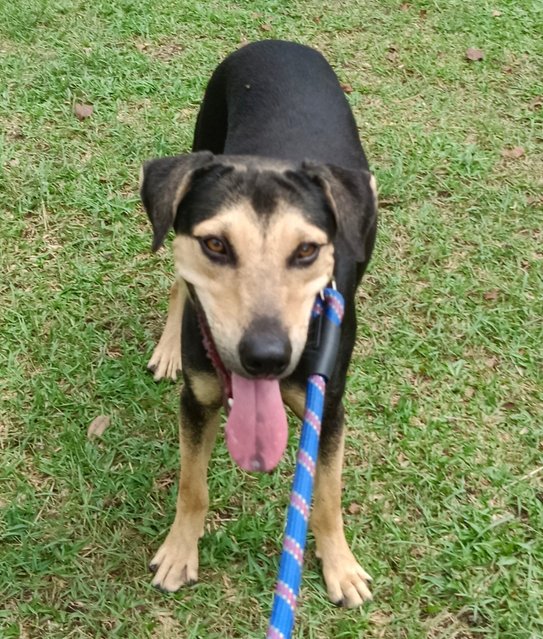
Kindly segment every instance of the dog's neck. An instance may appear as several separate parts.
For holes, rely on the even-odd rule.
[[[232,385],[231,376],[224,365],[221,359],[212,336],[205,314],[192,285],[186,282],[187,289],[189,294],[189,299],[194,306],[202,339],[202,343],[205,349],[207,356],[211,362],[220,381],[223,394],[223,403],[226,411],[228,412],[232,396]]]

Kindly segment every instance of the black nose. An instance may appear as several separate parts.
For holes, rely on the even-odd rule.
[[[273,318],[258,318],[252,322],[239,344],[239,355],[242,366],[250,375],[260,377],[276,377],[283,373],[289,365],[292,352],[291,345],[286,332],[278,321]]]

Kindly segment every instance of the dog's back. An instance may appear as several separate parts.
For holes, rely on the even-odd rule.
[[[215,153],[264,156],[282,160],[300,161],[307,160],[326,164],[331,163],[352,169],[368,169],[367,163],[360,143],[354,118],[334,71],[320,53],[306,46],[286,41],[268,40],[250,44],[229,55],[217,68],[208,85],[203,106],[198,119],[193,150],[210,150]]]

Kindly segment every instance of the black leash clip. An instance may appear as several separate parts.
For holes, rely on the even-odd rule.
[[[341,337],[341,322],[343,318],[343,311],[344,305],[343,296],[334,288],[324,290],[323,294],[318,298],[313,312],[313,316],[309,326],[308,337],[304,354],[305,365],[308,375],[317,374],[329,380],[334,370]]]

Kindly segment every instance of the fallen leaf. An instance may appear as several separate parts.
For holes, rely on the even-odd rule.
[[[466,51],[465,55],[468,61],[479,61],[483,59],[484,57],[484,53],[482,50],[475,48],[468,48]]]
[[[530,106],[533,109],[540,109],[543,105],[543,96],[539,96],[537,97],[531,101]]]
[[[354,89],[353,88],[350,84],[345,83],[341,83],[340,85],[342,90],[344,91],[344,93],[348,94],[352,93]]]
[[[499,291],[496,289],[492,289],[494,290],[487,291],[483,293],[483,298],[488,301],[494,301],[498,299]]]
[[[89,426],[87,432],[87,437],[90,439],[94,437],[100,437],[104,432],[110,423],[110,416],[100,415],[93,420]]]
[[[500,17],[502,14],[502,12],[496,9],[492,11],[492,17]]]
[[[410,4],[405,2],[400,5],[400,10],[406,12],[404,11],[408,11],[410,7]]]
[[[516,404],[514,402],[510,401],[509,401],[507,402],[506,402],[502,405],[505,410],[511,410],[516,408]]]
[[[361,505],[358,504],[354,502],[352,502],[347,508],[347,512],[350,514],[354,515],[360,513],[362,509]]]
[[[524,147],[515,147],[508,149],[503,149],[501,152],[502,157],[508,159],[517,159],[523,156],[525,153]]]
[[[76,117],[81,121],[90,117],[93,113],[93,106],[88,104],[76,103],[73,108],[73,111]]]
[[[268,32],[272,30],[272,26],[269,24],[265,23],[260,25],[260,29],[263,31]]]
[[[421,9],[419,12],[419,16],[421,19],[425,19],[427,16],[427,10],[425,9]]]
[[[505,66],[503,67],[502,68],[502,72],[509,74],[513,73],[513,68],[510,66]]]

